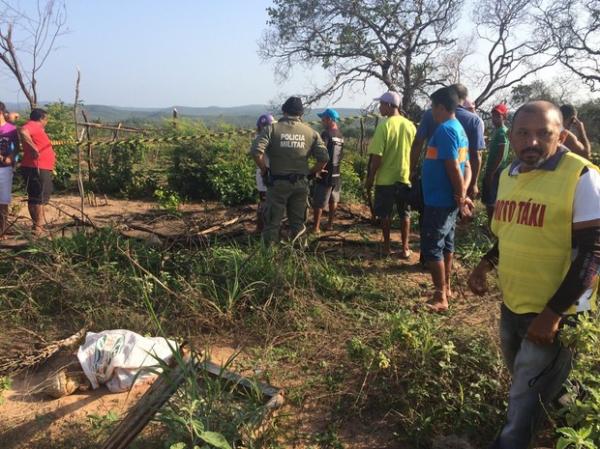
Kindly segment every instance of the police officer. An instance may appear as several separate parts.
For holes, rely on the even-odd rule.
[[[290,97],[282,106],[283,117],[276,123],[268,125],[254,141],[251,152],[258,167],[266,178],[267,194],[262,237],[265,242],[270,243],[279,240],[279,228],[286,211],[293,240],[305,232],[306,209],[309,190],[307,176],[321,172],[329,160],[327,149],[318,133],[301,121],[304,110],[300,97]],[[308,156],[313,156],[318,162],[309,170]],[[270,167],[265,164],[264,155],[268,156]]]

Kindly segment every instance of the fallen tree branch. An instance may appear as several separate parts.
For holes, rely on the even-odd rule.
[[[74,209],[80,213],[84,219],[82,221],[82,218],[69,213],[59,206],[59,203],[54,202],[50,201],[49,205],[55,208],[64,214],[75,220],[77,222],[79,222],[85,225],[86,223],[84,220],[87,220],[88,224],[96,230],[100,229],[91,218],[80,209],[76,207],[67,204],[63,205]]]
[[[230,220],[224,222],[217,225],[212,226],[196,233],[197,236],[207,235],[218,231],[239,222],[241,218],[241,215]],[[246,221],[248,220],[243,220]]]
[[[26,369],[32,368],[44,362],[62,349],[71,347],[79,343],[85,334],[86,330],[86,326],[78,331],[78,332],[67,338],[60,340],[51,343],[35,354],[31,355],[26,355],[20,354],[16,357],[11,357],[0,361],[0,375],[14,375]]]

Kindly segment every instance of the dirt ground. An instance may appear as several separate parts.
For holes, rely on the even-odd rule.
[[[83,219],[80,208],[80,198],[74,195],[55,196],[47,211],[48,232],[52,236],[67,235],[84,223],[88,228],[110,226],[127,236],[157,241],[205,238],[216,232],[234,236],[245,236],[254,232],[255,207],[227,208],[213,203],[191,204],[183,205],[178,216],[169,216],[158,210],[156,203],[99,198],[85,201]],[[115,412],[120,418],[141,396],[149,385],[140,385],[129,393],[111,394],[105,389],[74,394],[60,399],[53,399],[32,392],[51,367],[45,365],[39,370],[22,374],[13,379],[11,388],[3,392],[0,410],[0,449],[53,447],[51,442],[60,436],[64,442],[65,433],[72,432],[76,441],[77,432],[99,425]],[[368,208],[358,205],[341,205],[335,229],[322,235],[310,245],[312,249],[351,258],[361,257],[366,263],[365,269],[394,271],[400,269],[410,272],[408,282],[422,290],[429,285],[429,276],[417,268],[419,255],[416,251],[409,260],[401,260],[396,256],[382,261],[379,247],[380,235],[378,230],[370,225]],[[465,291],[466,270],[457,263],[456,308],[455,320],[496,333],[497,302],[485,304]],[[352,444],[343,447],[358,449],[395,447],[389,431],[371,422],[369,429],[358,420],[340,429],[340,435]],[[0,244],[7,251],[12,246],[26,245],[30,235],[26,204],[20,196],[13,200],[13,211],[18,217],[6,240]],[[14,329],[0,335],[0,351],[29,351],[44,344],[41,338],[24,329]],[[297,431],[305,433],[326,428],[327,416],[319,415],[319,398],[299,410],[294,410],[303,426]],[[214,361],[221,364],[239,347],[242,351],[240,358],[244,358],[244,342],[222,341],[211,341],[209,347]],[[289,388],[291,383],[303,382],[301,378],[286,377],[285,384],[278,384],[279,378],[271,379],[275,385]],[[51,330],[43,338],[49,341],[66,336],[54,334]],[[392,232],[392,241],[399,241],[399,232]],[[299,443],[295,447],[306,447]]]

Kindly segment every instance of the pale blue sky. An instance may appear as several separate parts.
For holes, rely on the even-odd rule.
[[[147,0],[67,0],[69,33],[59,39],[58,46],[39,75],[39,99],[73,101],[76,66],[82,71],[81,96],[86,103],[144,107],[164,107],[174,105],[199,106],[235,106],[249,104],[264,104],[285,94],[308,93],[311,85],[325,78],[317,71],[297,71],[291,80],[283,84],[277,84],[271,63],[263,63],[257,54],[258,42],[266,26],[268,0],[177,0],[169,1]],[[6,76],[1,76],[0,99],[8,102],[25,101],[15,82]],[[337,106],[364,106],[372,98],[373,94],[345,98]],[[35,4],[35,0],[16,0],[17,4],[27,7]]]
[[[261,61],[257,53],[259,40],[266,27],[267,15],[266,10],[272,0],[119,0],[66,0],[69,33],[61,37],[54,52],[38,76],[39,98],[43,101],[73,101],[76,67],[81,68],[81,97],[85,103],[136,107],[201,106],[237,106],[251,104],[265,104],[291,94],[309,94],[313,85],[322,85],[327,76],[319,69],[309,70],[294,67],[293,76],[286,83],[279,83],[274,75],[272,63]],[[368,85],[367,92],[347,93],[335,107],[367,107],[375,96],[383,92],[383,87],[374,81]],[[0,69],[0,101],[26,103],[15,82]],[[467,0],[459,35],[474,32],[469,20],[471,1]],[[475,46],[480,54],[471,56],[471,66],[478,70],[485,69],[481,40]],[[36,0],[9,0],[12,4],[28,9],[36,4]],[[477,87],[471,85],[474,98]],[[547,73],[556,75],[555,67]]]

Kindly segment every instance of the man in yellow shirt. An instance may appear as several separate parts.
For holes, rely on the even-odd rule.
[[[401,102],[399,93],[389,91],[377,99],[380,103],[379,108],[380,112],[386,119],[378,124],[368,150],[371,160],[366,185],[369,194],[375,184],[375,194],[374,209],[375,215],[381,219],[384,243],[382,252],[386,255],[391,254],[390,235],[390,230],[394,204],[402,218],[401,230],[402,250],[401,257],[407,259],[410,255],[409,240],[410,218],[408,205],[404,199],[410,188],[410,149],[416,133],[415,125],[400,113]]]
[[[551,102],[537,101],[523,105],[515,114],[510,134],[510,143],[518,159],[502,172],[491,228],[498,238],[496,245],[481,261],[470,276],[469,285],[473,292],[482,295],[487,289],[486,274],[496,267],[503,298],[500,326],[501,349],[512,378],[508,404],[507,420],[492,448],[497,449],[525,449],[529,447],[546,405],[557,396],[571,369],[572,352],[555,337],[566,316],[594,309],[600,264],[600,172],[597,166],[560,146],[562,119],[560,110]]]

